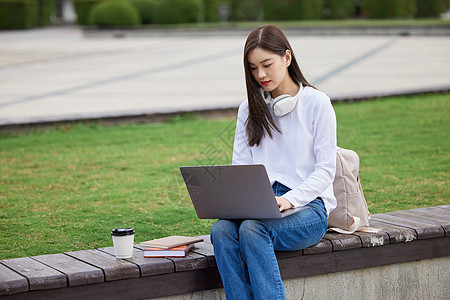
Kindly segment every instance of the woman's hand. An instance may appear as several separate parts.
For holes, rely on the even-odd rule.
[[[291,208],[294,206],[285,198],[283,197],[277,197],[276,195],[276,200],[280,210],[280,212]]]

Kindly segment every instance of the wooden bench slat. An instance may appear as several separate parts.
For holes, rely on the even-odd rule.
[[[361,239],[358,236],[354,235],[341,234],[337,233],[327,232],[324,237],[325,239],[329,240],[332,244],[333,251],[339,251],[353,249],[362,247]]]
[[[423,207],[425,208],[420,208],[411,210],[409,211],[414,212],[422,214],[434,216],[438,216],[439,218],[450,219],[450,212],[447,210],[440,207]]]
[[[276,255],[277,259],[281,259],[283,258],[300,256],[304,255],[308,255],[324,253],[333,251],[333,246],[331,241],[324,238],[315,245],[309,247],[304,249],[292,251],[276,251]]]
[[[381,231],[381,232],[374,233],[360,232],[356,232],[353,234],[357,236],[361,239],[362,247],[373,247],[385,245],[390,243],[390,239],[388,234],[385,232]]]
[[[1,263],[28,279],[29,285],[29,290],[37,290],[57,288],[63,287],[67,286],[67,281],[66,276],[62,273],[39,262],[29,257],[25,257],[19,258],[5,260],[1,261]]]
[[[445,224],[450,222],[450,215],[448,216],[446,216],[443,214],[436,213],[436,211],[428,210],[430,211],[421,211],[411,210],[407,212],[409,212],[413,214],[418,215],[429,217],[430,217],[444,223]]]
[[[332,252],[333,250],[332,242],[329,240],[323,238],[319,243],[310,247],[301,250],[291,251],[276,251],[276,255],[277,259],[281,259],[283,258],[300,256],[305,255],[319,254],[321,253]]]
[[[278,262],[281,274],[283,279],[296,278],[306,276],[316,275],[371,267],[439,257],[450,255],[450,237],[439,238],[418,240],[406,243],[401,243],[389,244],[379,247],[371,247],[360,249],[352,249],[345,251],[336,251],[317,255],[321,258],[319,259],[314,255],[306,255],[299,257],[292,257],[280,259]]]
[[[446,210],[450,212],[450,205],[440,205],[442,206],[429,207],[431,208],[442,209]]]
[[[439,214],[439,211],[435,210],[428,210],[427,214],[422,211],[407,210],[404,210],[400,211],[394,211],[385,213],[386,215],[403,216],[408,217],[406,218],[413,219],[422,220],[423,217],[423,221],[431,221],[431,224],[443,225],[450,224],[450,216],[444,216],[443,214]]]
[[[294,251],[275,251],[276,257],[278,259],[289,257],[295,257],[304,255],[302,250],[296,250]]]
[[[202,236],[197,236],[202,238],[205,240],[202,242],[208,243],[212,245],[210,237],[210,235],[200,235]]]
[[[49,266],[65,274],[67,278],[69,286],[83,285],[101,282],[105,280],[103,271],[100,269],[80,261],[74,258],[64,254],[60,253],[61,254],[55,254],[36,256],[32,257],[32,258]]]
[[[12,294],[17,293],[25,292],[29,290],[29,287],[27,279],[16,272],[15,272],[4,265],[0,263],[0,295]]]
[[[90,249],[92,250],[87,250],[68,252],[64,253],[70,256],[102,269],[105,275],[105,280],[110,281],[131,278],[140,277],[140,271],[137,265],[128,261],[120,259],[116,259],[115,257],[107,253],[98,250]]]
[[[207,258],[203,255],[194,252],[190,252],[185,256],[187,257],[168,257],[168,259],[172,260],[175,266],[175,271],[177,272],[186,271],[197,270],[201,269],[208,268],[208,262]]]
[[[442,205],[444,206],[431,207],[429,208],[433,208],[434,211],[445,214],[448,216],[449,213],[450,215],[450,205]]]
[[[197,243],[196,243],[194,248],[191,251],[207,256],[214,256],[214,249],[212,244],[205,242],[199,242]]]
[[[170,273],[175,272],[175,268],[173,262],[165,258],[145,258],[144,253],[140,246],[139,247],[138,243],[133,251],[133,257],[129,259],[125,259],[125,260],[135,264],[139,267],[142,276],[149,276]],[[104,248],[97,249],[107,253],[114,256],[114,247],[108,247]]]
[[[331,241],[326,239],[322,239],[319,243],[313,246],[303,249],[303,253],[304,255],[315,254],[330,252],[334,251],[333,250],[332,242]]]
[[[205,242],[199,242],[201,243],[196,243],[195,247],[191,251],[198,254],[205,256],[207,260],[209,268],[210,267],[217,267],[217,266],[214,253],[213,245],[209,243]]]
[[[202,236],[197,236],[204,239],[204,241],[200,243],[197,243],[195,249],[194,247],[193,251],[199,254],[205,255],[208,261],[209,266],[212,267],[216,268],[217,267],[214,253],[214,248],[211,241],[210,235],[200,235]]]
[[[444,231],[445,236],[449,236],[450,232],[450,219],[445,219],[434,216],[421,215],[421,214],[409,211],[399,211],[395,212],[391,212],[386,214],[396,216],[412,220],[416,220],[422,222],[441,226]]]
[[[388,234],[391,244],[396,243],[405,242],[409,242],[417,239],[417,234],[415,230],[407,227],[398,226],[383,222],[379,222],[372,219],[369,222],[370,227],[378,229]]]
[[[416,220],[410,220],[402,217],[385,214],[378,214],[372,215],[372,219],[376,221],[383,222],[399,226],[402,226],[414,229],[417,233],[418,239],[422,239],[440,237],[444,237],[444,231],[441,226],[437,225],[429,224]]]
[[[142,277],[113,281],[108,281],[89,285],[69,287],[39,291],[34,291],[6,296],[10,300],[111,300],[151,299],[212,289],[222,288],[220,276],[216,268],[207,268],[199,270]],[[4,299],[1,295],[0,299]]]

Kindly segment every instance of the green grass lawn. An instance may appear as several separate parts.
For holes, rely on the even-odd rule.
[[[174,234],[185,235],[208,234],[214,220],[198,220],[191,204],[178,169],[181,165],[222,164],[231,162],[234,119],[209,119],[189,117],[178,117],[162,123],[105,127],[94,124],[63,126],[50,130],[37,130],[24,135],[0,134],[0,259],[112,246],[110,231],[116,227],[132,227],[136,230],[135,242]],[[349,104],[334,104],[338,120],[338,145],[356,150],[361,157],[361,180],[371,213],[449,204],[449,161],[450,157],[449,124],[450,94],[400,97]]]

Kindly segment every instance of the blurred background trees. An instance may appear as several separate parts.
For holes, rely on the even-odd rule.
[[[369,18],[373,19],[438,17],[450,8],[450,0],[0,0],[0,29],[23,29],[52,24],[61,7],[61,2],[70,3],[76,15],[76,22],[81,25],[108,27],[135,27],[150,24],[217,23],[222,22],[257,21],[282,21],[336,19]]]

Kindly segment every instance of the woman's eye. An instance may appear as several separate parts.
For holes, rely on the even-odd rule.
[[[267,68],[271,66],[271,64],[267,64],[269,65],[264,65],[265,68]]]

